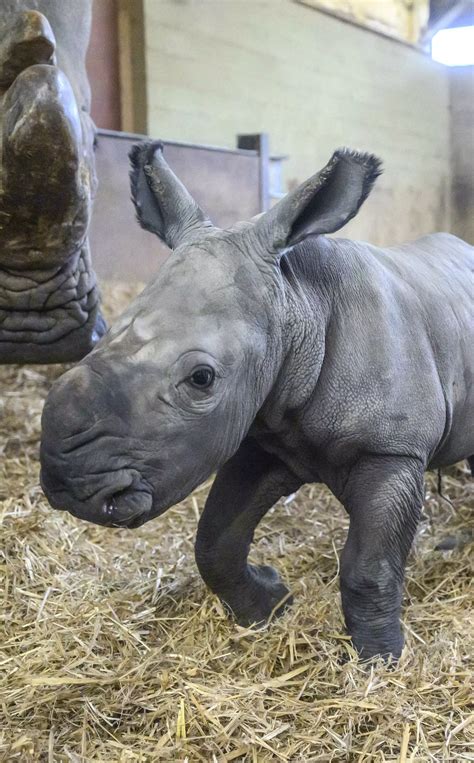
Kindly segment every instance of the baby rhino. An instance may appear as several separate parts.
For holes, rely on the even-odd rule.
[[[287,592],[274,569],[249,565],[247,558],[256,526],[277,500],[309,482],[324,482],[347,509],[351,524],[340,562],[342,603],[347,629],[362,657],[400,655],[403,644],[400,615],[405,564],[422,507],[424,471],[469,458],[474,467],[474,249],[448,233],[429,235],[409,244],[382,249],[366,243],[328,237],[355,216],[381,170],[376,157],[344,149],[336,152],[325,167],[263,215],[225,230],[215,228],[166,164],[160,143],[143,143],[132,150],[132,193],[140,224],[166,242],[174,252],[155,278],[87,357],[54,384],[44,409],[41,454],[43,489],[54,507],[99,524],[134,528],[163,513],[217,471],[197,532],[196,560],[203,579],[244,625],[261,622],[280,609]]]

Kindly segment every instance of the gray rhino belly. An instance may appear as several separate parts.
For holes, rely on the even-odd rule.
[[[453,380],[450,392],[452,398],[447,400],[447,412],[446,433],[430,463],[430,467],[435,468],[452,464],[474,455],[474,337],[471,330],[470,339],[469,357],[465,358],[465,363],[459,371],[459,378]]]

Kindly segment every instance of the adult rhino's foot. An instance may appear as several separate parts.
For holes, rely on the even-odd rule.
[[[91,350],[107,329],[100,311],[100,297],[94,274],[91,269],[88,248],[84,247],[81,251],[67,260],[64,266],[55,271],[12,271],[0,270],[0,363],[46,363],[78,361]]]
[[[282,615],[285,610],[292,602],[293,598],[286,587],[282,582],[277,572],[272,567],[248,565],[244,579],[230,591],[220,596],[223,602],[232,612],[239,625],[246,627],[265,624],[272,616],[278,617]]]
[[[3,27],[0,48],[0,88],[4,91],[0,103],[0,143],[2,152],[0,168],[0,363],[17,362],[39,363],[77,361],[89,352],[106,330],[99,308],[100,298],[90,260],[87,237],[96,182],[93,151],[94,127],[88,114],[77,106],[76,97],[66,76],[55,66],[54,37],[48,22],[40,13],[27,11],[16,15]]]
[[[56,45],[54,35],[47,19],[42,13],[32,10],[26,10],[13,15],[8,18],[1,30],[0,51],[0,88],[4,89],[10,86],[17,76],[27,67],[37,64],[53,64],[55,60],[55,49]]]
[[[39,65],[29,67],[18,76],[6,93],[3,103],[3,124],[0,205],[0,267],[16,270],[48,269],[62,265],[66,258],[81,248],[86,238],[91,212],[91,199],[95,184],[93,168],[84,148],[83,129],[73,92],[65,75],[54,66]]]

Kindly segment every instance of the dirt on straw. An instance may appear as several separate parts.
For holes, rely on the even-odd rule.
[[[260,524],[252,554],[253,560],[276,565],[295,593],[295,606],[282,618],[260,632],[241,629],[232,622],[199,578],[192,553],[195,529],[209,483],[164,516],[135,531],[99,528],[50,509],[38,484],[38,452],[41,407],[51,384],[65,369],[60,367],[0,367],[0,576],[0,761],[90,762],[169,761],[309,762],[314,761],[474,761],[472,573],[472,531],[473,483],[464,464],[447,471],[442,484],[448,501],[437,496],[435,478],[428,476],[424,514],[408,568],[405,611],[406,649],[397,667],[359,665],[344,631],[338,591],[338,558],[347,530],[347,519],[338,503],[322,485],[308,485],[290,502],[281,501]],[[107,301],[112,313],[119,313],[134,291],[119,286],[108,290]],[[457,544],[453,551],[436,550],[438,542],[451,535]]]

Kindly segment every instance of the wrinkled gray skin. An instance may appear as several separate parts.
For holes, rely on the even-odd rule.
[[[91,0],[0,0],[0,363],[19,362],[57,362],[81,359],[105,332],[105,325],[99,310],[99,296],[91,266],[87,235],[96,183],[93,148],[95,129],[89,114],[90,94],[85,65],[91,18]]]
[[[41,454],[43,487],[52,505],[95,523],[134,528],[161,514],[218,470],[197,530],[196,559],[203,578],[244,624],[266,620],[288,592],[273,569],[246,563],[256,524],[277,500],[308,482],[324,481],[350,514],[350,529],[341,560],[342,603],[348,631],[362,656],[401,655],[403,639],[399,621],[405,564],[422,506],[424,471],[474,455],[473,249],[450,234],[429,235],[411,244],[383,249],[364,243],[327,237],[355,215],[380,170],[375,156],[338,151],[325,168],[260,217],[226,231],[214,228],[169,169],[157,144],[143,144],[133,152],[132,190],[140,222],[175,250],[154,281],[137,298],[90,355],[53,385],[44,410]]]

